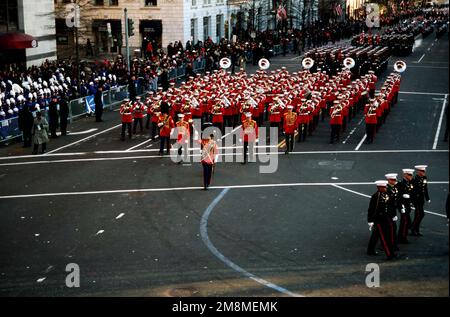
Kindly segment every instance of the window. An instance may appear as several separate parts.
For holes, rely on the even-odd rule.
[[[17,0],[7,0],[5,1],[0,1],[0,32],[6,32],[17,31],[19,30],[18,17],[18,9]]]
[[[190,31],[192,42],[192,44],[196,43],[198,39],[197,28],[197,19],[191,19],[191,24]]]
[[[197,0],[192,0],[191,6],[196,6],[197,4]]]
[[[109,6],[118,6],[119,4],[119,0],[109,0]]]
[[[97,6],[104,6],[104,0],[94,0],[94,5]]]
[[[202,0],[204,1],[204,5],[210,5],[211,4],[211,0]]]
[[[204,41],[206,41],[210,35],[210,17],[204,17],[203,20],[203,35]]]
[[[145,0],[145,6],[157,6],[157,0]]]
[[[222,29],[223,19],[223,15],[217,15],[216,18],[216,34],[217,42],[219,42],[222,37]]]

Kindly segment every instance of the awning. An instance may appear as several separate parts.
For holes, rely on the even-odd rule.
[[[0,50],[23,49],[30,48],[34,48],[38,46],[38,41],[32,36],[22,33],[15,32],[13,33],[0,33]]]

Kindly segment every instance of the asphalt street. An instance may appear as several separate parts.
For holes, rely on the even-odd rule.
[[[119,114],[115,111],[104,112],[104,122],[95,123],[93,118],[84,118],[69,125],[70,135],[50,141],[47,155],[30,156],[30,151],[17,144],[0,149],[0,296],[359,296],[448,296],[448,224],[445,215],[445,203],[448,192],[448,143],[443,141],[445,122],[442,109],[448,102],[448,35],[437,41],[433,35],[425,39],[417,38],[414,53],[407,57],[391,57],[389,71],[397,59],[406,61],[407,69],[403,75],[399,102],[392,110],[372,144],[364,144],[365,126],[362,113],[351,121],[339,144],[328,144],[330,129],[326,119],[304,143],[296,143],[294,153],[285,156],[283,147],[276,148],[277,170],[273,173],[260,173],[260,166],[269,164],[259,162],[242,165],[236,162],[218,162],[213,176],[212,189],[202,191],[202,171],[199,163],[174,164],[168,157],[158,157],[159,142],[148,140],[148,130],[130,140],[120,141]],[[424,206],[428,212],[423,222],[423,237],[411,237],[409,245],[401,245],[399,260],[385,261],[384,256],[370,257],[365,254],[370,233],[367,226],[368,197],[376,191],[373,182],[389,172],[401,173],[401,168],[409,168],[426,163],[431,203]],[[367,263],[377,263],[381,269],[380,288],[368,288],[365,284]],[[299,70],[301,59],[292,55],[272,59],[272,69],[284,66],[291,72]],[[65,283],[68,263],[79,264],[81,275],[79,288],[68,288]],[[386,73],[379,79],[379,87],[384,80]]]

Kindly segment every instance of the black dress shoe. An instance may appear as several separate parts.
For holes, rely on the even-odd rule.
[[[398,242],[396,243],[401,244],[409,244],[409,241],[407,240],[398,240]]]
[[[410,235],[413,236],[418,236],[418,233],[414,231],[411,231]]]
[[[375,256],[379,255],[379,253],[375,251],[369,251],[368,250],[367,255],[371,256]]]

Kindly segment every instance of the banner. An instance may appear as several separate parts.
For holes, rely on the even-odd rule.
[[[86,96],[85,100],[86,104],[86,111],[88,114],[92,114],[90,113],[95,112],[95,108],[94,95],[89,95],[91,96]]]

